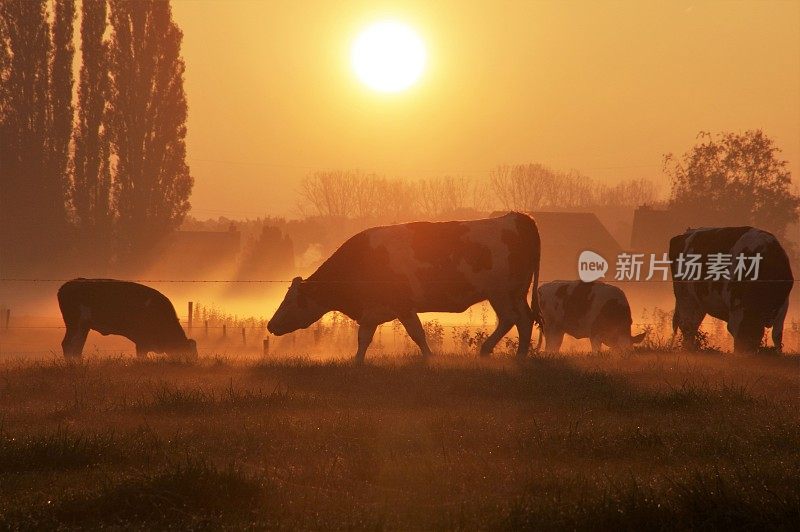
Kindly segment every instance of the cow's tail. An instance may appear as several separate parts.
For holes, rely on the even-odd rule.
[[[670,340],[670,348],[674,347],[676,341],[678,328],[679,328],[679,320],[678,313],[677,300],[676,302],[675,308],[673,312],[672,323],[672,336]]]
[[[785,302],[779,309],[773,324],[772,331],[772,337],[774,346],[777,351],[781,351],[783,346],[782,342],[784,325],[785,318],[788,310],[789,299],[787,295]]]

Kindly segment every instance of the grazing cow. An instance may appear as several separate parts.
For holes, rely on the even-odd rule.
[[[706,314],[727,322],[727,329],[734,338],[734,351],[739,352],[750,352],[758,350],[766,327],[772,327],[772,337],[776,349],[781,350],[784,319],[788,310],[789,294],[793,286],[793,278],[787,254],[775,237],[768,232],[746,226],[690,229],[670,240],[669,257],[672,263],[673,287],[676,301],[673,322],[673,331],[681,330],[685,349],[696,349],[698,329]],[[678,258],[682,253],[685,259],[690,253],[702,256],[701,263],[707,263],[710,256],[720,253],[731,257],[731,265],[725,270],[729,279],[706,279],[709,272],[703,270],[699,281],[679,279]],[[750,280],[744,275],[740,281],[736,273],[737,257],[741,254],[746,258],[760,254],[758,280]]]
[[[641,342],[646,333],[631,336],[631,313],[628,301],[623,291],[617,287],[596,281],[588,283],[577,280],[573,281],[555,281],[544,284],[539,288],[539,298],[545,325],[544,332],[547,351],[559,352],[565,333],[579,339],[589,337],[593,351],[599,351],[602,344],[617,349],[629,349],[633,344]]]
[[[500,217],[471,221],[419,222],[372,228],[359,233],[348,240],[306,280],[299,277],[294,279],[282,303],[268,324],[268,330],[279,336],[311,325],[329,311],[341,311],[359,324],[356,362],[361,362],[379,324],[398,319],[426,357],[430,352],[418,312],[462,312],[475,303],[488,299],[498,317],[497,327],[480,348],[481,355],[488,355],[503,336],[515,325],[520,338],[518,356],[528,354],[533,322],[541,323],[536,287],[538,283],[540,255],[540,239],[536,224],[528,215],[510,213]],[[534,279],[531,306],[525,300]]]
[[[173,305],[163,294],[149,287],[137,283],[107,279],[79,279],[66,282],[58,291],[58,301],[66,327],[66,333],[62,343],[64,357],[80,357],[90,328],[104,335],[114,334],[123,336],[135,342],[137,356],[144,357],[150,351],[164,353],[197,356],[195,341],[187,338],[179,322]]]

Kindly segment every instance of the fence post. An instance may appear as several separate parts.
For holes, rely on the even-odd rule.
[[[188,332],[191,334],[193,323],[193,302],[189,300],[188,305]]]
[[[204,334],[207,339],[208,335],[208,328],[209,328],[208,324],[208,320],[204,320]]]
[[[222,327],[222,337],[224,340],[227,336],[227,333],[226,324],[223,324]]]
[[[244,346],[246,346],[246,328],[242,326],[241,333],[243,345]]]
[[[8,330],[9,328],[10,319],[11,309],[9,308],[7,308],[5,312],[5,329]]]
[[[263,356],[266,357],[269,355],[269,337],[267,337],[263,339]]]

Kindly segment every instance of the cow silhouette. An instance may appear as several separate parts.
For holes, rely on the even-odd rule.
[[[731,227],[690,229],[670,240],[669,256],[672,267],[675,304],[672,332],[682,331],[685,349],[696,350],[699,326],[707,314],[726,322],[728,330],[734,339],[734,351],[739,352],[753,352],[759,348],[766,327],[772,327],[772,339],[777,350],[781,350],[784,321],[788,310],[789,296],[793,286],[793,276],[787,254],[775,236],[756,227]],[[698,254],[705,262],[711,255],[722,254],[730,257],[731,265],[723,270],[728,278],[708,278],[707,272],[702,272],[700,280],[684,279],[680,274],[678,260],[682,253],[684,257]],[[758,279],[751,279],[736,274],[737,256],[754,257],[760,255]]]
[[[329,311],[340,311],[358,323],[358,345],[356,361],[361,362],[379,324],[398,319],[425,356],[431,354],[418,312],[462,312],[477,302],[488,300],[498,316],[498,326],[480,348],[481,355],[488,355],[504,335],[515,325],[519,335],[518,356],[524,356],[528,352],[534,321],[542,325],[537,292],[540,256],[540,237],[534,220],[525,214],[510,213],[500,217],[470,221],[418,222],[367,229],[349,239],[306,280],[299,277],[294,279],[283,301],[268,324],[268,330],[279,336],[311,325]],[[531,305],[525,298],[533,282]]]
[[[187,338],[180,324],[172,303],[162,294],[156,290],[137,283],[108,279],[87,279],[79,278],[67,282],[58,290],[58,302],[67,330],[62,343],[64,357],[80,357],[89,331],[94,330],[103,335],[115,334],[126,337],[135,343],[137,356],[143,357],[152,352],[192,356],[197,356],[195,341]]]
[[[597,281],[587,283],[579,280],[571,281],[555,281],[544,284],[539,288],[539,297],[545,323],[544,334],[546,342],[545,347],[547,351],[559,352],[565,334],[578,338],[590,338],[593,351],[599,351],[603,344],[616,349],[628,349],[644,339],[644,333],[635,336],[631,335],[632,318],[629,303],[623,291],[617,287]]]

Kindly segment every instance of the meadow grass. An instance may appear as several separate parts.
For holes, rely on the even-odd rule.
[[[744,356],[649,350],[638,352],[534,356],[520,363],[510,357],[438,356],[426,362],[417,357],[371,357],[365,366],[299,357],[235,361],[216,356],[193,361],[137,360],[126,357],[92,358],[73,365],[60,361],[8,361],[0,366],[0,524],[4,528],[96,528],[477,529],[661,529],[684,528],[793,529],[800,520],[800,356]]]

